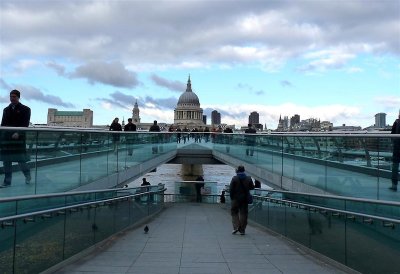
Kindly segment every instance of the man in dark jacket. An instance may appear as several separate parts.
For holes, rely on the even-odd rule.
[[[126,137],[126,141],[128,156],[132,156],[133,152],[133,144],[135,143],[136,135],[134,134],[127,134]],[[137,128],[135,124],[132,123],[132,118],[128,118],[128,122],[124,127],[124,131],[136,131]]]
[[[252,124],[248,124],[248,128],[245,131],[245,140],[247,148],[246,149],[246,156],[253,156],[254,152],[254,147],[256,143],[256,136],[252,136],[252,135],[257,133],[256,129],[252,127]]]
[[[397,191],[398,179],[399,168],[400,160],[400,135],[396,138],[393,138],[393,145],[392,166],[392,185],[389,189],[393,191]],[[400,112],[399,110],[399,114],[398,119],[396,119],[392,127],[391,134],[400,134]]]
[[[230,193],[231,203],[231,212],[233,228],[232,234],[236,234],[239,231],[241,235],[245,235],[245,230],[247,225],[248,211],[248,197],[250,190],[254,189],[254,185],[251,177],[246,175],[244,166],[239,166],[236,171],[237,175],[232,178],[229,189]]]
[[[2,132],[1,141],[1,159],[3,163],[5,177],[3,183],[0,187],[8,187],[11,185],[12,177],[12,162],[18,162],[18,164],[25,177],[26,184],[31,183],[31,178],[30,169],[27,163],[29,160],[26,150],[26,137],[24,131],[7,130]],[[29,127],[31,112],[30,108],[20,103],[20,93],[17,89],[10,92],[10,104],[3,111],[1,126],[16,127]]]
[[[152,148],[152,152],[153,154],[157,154],[158,152],[158,144],[161,140],[160,136],[157,136],[160,134],[153,134],[152,136],[152,140],[153,144],[155,144]],[[150,127],[149,132],[160,132],[160,128],[158,124],[157,125],[157,120],[154,120],[153,125]]]

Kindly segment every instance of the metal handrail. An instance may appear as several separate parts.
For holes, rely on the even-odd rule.
[[[324,194],[317,194],[301,192],[295,192],[280,190],[275,190],[255,189],[263,192],[276,193],[281,193],[298,195],[302,195],[315,197],[320,198],[329,198],[339,200],[358,202],[372,203],[381,205],[398,206],[400,207],[400,202],[390,201],[376,200],[372,199],[360,198],[353,197],[343,196]]]
[[[48,198],[64,196],[75,195],[93,193],[100,193],[116,191],[120,191],[131,190],[149,187],[155,187],[158,185],[151,185],[149,186],[142,186],[127,188],[122,188],[104,189],[94,190],[76,191],[66,192],[54,193],[44,194],[32,195],[16,196],[12,197],[0,198],[0,203],[4,202],[15,201],[26,200],[30,199],[43,198]]]
[[[256,134],[250,134],[253,136],[269,136],[306,137],[347,137],[351,136],[374,137],[388,137],[395,138],[400,137],[393,134],[377,132],[377,133],[354,132],[338,133],[315,133],[311,132],[307,133],[296,133],[292,132],[288,133],[282,132],[273,132],[269,133],[265,132],[261,132]],[[165,131],[161,132],[145,132],[141,131],[131,132],[118,132],[110,131],[106,128],[103,130],[99,129],[83,128],[72,128],[42,127],[2,127],[2,130],[34,131],[55,132],[87,132],[100,133],[123,134],[175,134],[179,132],[170,132]],[[245,133],[230,133],[210,132],[206,133],[213,134],[220,134],[224,135],[228,134],[233,135],[250,135]],[[180,132],[181,133],[200,134],[204,134],[204,132]]]
[[[345,210],[343,210],[325,207],[304,203],[299,202],[295,202],[290,200],[279,199],[275,198],[256,195],[254,195],[255,198],[265,200],[272,200],[278,202],[280,202],[280,204],[286,204],[287,203],[291,205],[294,204],[296,205],[305,207],[307,209],[313,208],[316,209],[339,213],[346,215],[358,216],[360,217],[373,219],[382,221],[383,222],[390,222],[400,224],[400,220],[399,219],[395,219],[373,215],[366,214]]]
[[[50,213],[62,211],[74,208],[76,208],[98,204],[116,201],[117,200],[122,200],[127,198],[144,196],[145,195],[164,192],[167,188],[163,188],[163,189],[155,191],[144,192],[121,196],[102,200],[97,201],[87,202],[72,205],[43,210],[32,212],[21,214],[10,216],[0,218],[0,223],[8,222],[13,220],[25,218],[33,216],[48,214]]]

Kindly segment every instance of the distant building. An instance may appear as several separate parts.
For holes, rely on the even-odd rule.
[[[250,113],[248,121],[248,124],[259,124],[259,114],[255,111],[254,111]]]
[[[328,121],[322,121],[320,124],[321,130],[324,131],[332,131],[333,125],[334,124]]]
[[[376,114],[375,115],[375,127],[378,128],[385,128],[386,126],[386,113],[378,113]]]
[[[341,125],[343,126],[332,127],[333,131],[358,131],[362,129],[360,126],[346,126],[346,124]]]
[[[295,129],[300,123],[300,115],[296,114],[290,118],[290,127],[291,129]]]
[[[283,120],[280,115],[277,129],[277,131],[281,132],[286,131],[290,130],[289,129],[289,121],[288,116],[284,116]]]
[[[139,112],[140,114],[139,108],[137,103],[137,99],[134,105],[134,108],[132,110],[132,122],[137,125],[138,124],[140,124],[140,117]]]
[[[192,90],[191,81],[189,75],[186,91],[180,96],[178,101],[177,106],[174,111],[174,125],[179,126],[183,128],[187,127],[189,129],[198,128],[204,126],[203,119],[203,110],[200,106],[199,98]]]
[[[89,109],[83,109],[83,111],[60,111],[56,109],[50,108],[48,109],[47,124],[49,126],[75,127],[89,128],[93,127],[93,111]]]
[[[214,110],[211,113],[211,122],[212,126],[216,125],[220,125],[221,123],[221,115],[218,111]]]
[[[206,126],[207,124],[207,115],[203,115],[203,122]]]

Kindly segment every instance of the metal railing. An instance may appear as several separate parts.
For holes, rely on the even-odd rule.
[[[154,190],[137,193],[130,193],[130,189],[118,189],[119,192],[124,191],[123,195],[119,195],[91,201],[83,201],[79,203],[28,212],[0,218],[0,273],[39,273],[86,249],[140,221],[162,210],[164,202],[163,195],[165,188],[155,188]]]

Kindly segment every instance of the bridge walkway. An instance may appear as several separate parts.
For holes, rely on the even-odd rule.
[[[158,273],[166,274],[171,273],[183,274],[188,273],[238,273],[242,274],[247,273],[294,273],[298,274],[307,273],[349,273],[347,269],[332,264],[306,250],[301,249],[285,239],[250,223],[244,236],[231,234],[231,221],[229,212],[225,207],[229,205],[213,204],[183,203],[169,205],[156,217],[149,221],[148,225],[150,229],[148,235],[143,232],[143,226],[128,230],[113,237],[101,246],[96,247],[90,254],[65,266],[54,273]]]

